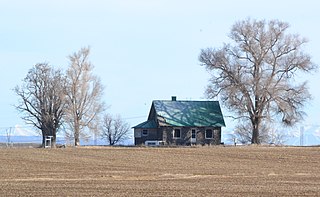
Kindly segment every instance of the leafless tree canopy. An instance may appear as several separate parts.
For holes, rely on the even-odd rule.
[[[115,118],[110,115],[106,114],[108,115],[105,115],[103,121],[102,134],[102,138],[106,140],[109,145],[114,145],[127,139],[128,139],[130,130],[130,125],[123,120],[122,120],[120,116],[119,116]]]
[[[43,138],[42,144],[44,145],[45,136],[53,136],[52,146],[55,146],[56,137],[56,133],[59,128],[61,124],[61,120],[64,114],[64,109],[66,104],[65,93],[65,78],[60,70],[54,70],[52,67],[45,63],[36,65],[30,70],[21,87],[16,87],[14,91],[20,99],[20,104],[15,107],[25,115],[22,117],[27,123],[31,124],[41,130]]]
[[[316,70],[317,66],[311,62],[310,56],[303,51],[303,47],[307,40],[296,34],[285,33],[289,27],[287,23],[276,20],[272,20],[268,22],[264,20],[260,21],[248,19],[234,24],[231,30],[230,37],[233,42],[230,44],[225,44],[221,49],[215,49],[209,48],[201,50],[199,61],[205,66],[212,76],[206,92],[207,98],[214,98],[218,96],[226,107],[234,112],[243,121],[249,121],[252,126],[252,143],[259,143],[260,126],[263,121],[269,121],[280,118],[284,124],[291,126],[303,118],[304,113],[302,109],[304,105],[311,97],[306,82],[299,84],[295,83],[294,78],[301,72],[310,72]]]
[[[66,120],[69,124],[73,135],[75,140],[75,146],[80,145],[80,135],[85,135],[86,130],[96,131],[99,120],[99,115],[104,109],[104,104],[101,100],[103,93],[103,87],[98,77],[92,74],[94,66],[89,62],[89,58],[90,48],[82,48],[79,52],[75,53],[69,57],[70,62],[70,66],[67,72],[67,89],[68,87],[67,95],[68,99],[67,116]]]
[[[269,122],[263,121],[261,124],[259,129],[260,133],[259,138],[259,142],[269,144],[279,145],[283,145],[289,138],[290,137],[287,132],[285,132],[278,129],[280,128],[276,126]],[[245,144],[246,144],[252,141],[252,126],[251,122],[247,121],[238,124],[235,128],[234,132],[230,137],[232,138],[228,140],[234,141],[235,139],[238,143]]]

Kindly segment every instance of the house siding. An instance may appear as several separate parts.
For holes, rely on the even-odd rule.
[[[157,141],[162,141],[162,133],[157,129],[134,129],[135,137],[135,145],[142,145],[146,143],[144,142],[148,140]],[[148,130],[148,135],[144,136],[142,134],[143,130]]]
[[[198,145],[217,145],[221,144],[221,127],[161,127],[157,129],[136,129],[134,130],[135,134],[135,145],[144,145],[146,140],[147,141],[161,141],[165,142],[166,145],[193,145],[191,144]],[[209,139],[206,139],[205,134],[205,133],[207,129],[211,129],[213,132],[213,138]],[[195,143],[191,143],[191,133],[192,129],[196,129],[196,139]],[[175,129],[180,129],[181,133],[181,134],[180,138],[174,138],[173,135],[173,130]],[[143,136],[142,134],[143,130],[148,130],[148,134],[147,136]],[[138,135],[140,132],[140,136]]]
[[[191,145],[191,130],[194,129],[196,130],[196,142],[192,144],[207,145],[217,145],[221,144],[221,127],[161,127],[160,130],[162,130],[163,138],[162,138],[164,142],[169,145]],[[205,133],[206,129],[211,129],[213,132],[213,138],[211,139],[206,139],[205,137]],[[173,130],[175,129],[177,128],[181,129],[181,137],[179,138],[174,138],[173,135]]]

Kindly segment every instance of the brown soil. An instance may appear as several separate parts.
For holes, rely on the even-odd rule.
[[[79,148],[53,149],[22,148],[14,149],[0,149],[0,196],[6,196],[128,196],[300,196],[307,195],[320,196],[320,147],[264,147],[250,146],[248,147],[219,147],[185,148]]]

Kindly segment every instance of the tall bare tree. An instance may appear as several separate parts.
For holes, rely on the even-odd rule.
[[[104,110],[104,104],[101,100],[103,92],[103,87],[101,83],[99,78],[92,73],[94,66],[90,63],[89,58],[90,48],[84,48],[70,56],[69,55],[70,65],[67,71],[67,84],[68,92],[67,90],[68,101],[67,116],[66,120],[69,124],[71,129],[71,133],[74,137],[75,142],[75,146],[80,145],[80,136],[85,135],[87,130],[95,131],[99,121],[98,122],[100,113]]]
[[[245,122],[240,123],[235,127],[233,137],[237,139],[237,141],[241,143],[242,144],[246,144],[251,142],[252,140],[252,124],[248,121],[243,121]],[[261,143],[270,143],[271,141],[271,134],[275,134],[276,133],[272,133],[273,129],[271,124],[266,124],[266,122],[262,122],[260,125],[259,132],[260,130],[259,141]]]
[[[112,146],[118,143],[122,142],[127,139],[129,139],[129,136],[130,128],[129,124],[124,121],[120,116],[118,116],[115,118],[110,115],[106,114],[104,117],[103,121],[102,130],[102,135],[101,135],[103,139],[106,139],[107,143]]]
[[[17,86],[14,91],[20,98],[20,103],[16,108],[24,114],[23,118],[27,123],[32,125],[41,130],[42,136],[42,145],[45,146],[45,136],[53,136],[52,141],[52,146],[55,146],[56,142],[56,134],[62,122],[62,118],[64,114],[65,104],[66,106],[65,87],[65,83],[66,81],[64,76],[60,70],[56,70],[46,63],[40,63],[42,64],[37,64],[31,69],[29,71],[21,87]]]
[[[304,114],[302,110],[303,106],[311,97],[305,82],[299,84],[294,81],[295,77],[301,72],[310,72],[316,70],[317,66],[311,62],[310,56],[303,51],[303,47],[307,40],[296,34],[290,34],[286,32],[289,27],[288,23],[283,22],[276,20],[272,20],[268,22],[264,20],[259,21],[257,20],[248,19],[234,24],[231,30],[230,37],[233,43],[229,44],[225,44],[222,48],[216,49],[209,48],[201,50],[199,60],[211,74],[211,78],[206,93],[209,98],[219,97],[224,105],[229,109],[232,110],[241,121],[248,121],[252,126],[252,134],[251,143],[259,144],[260,127],[263,121],[270,121],[279,118],[286,125],[291,126],[303,118]]]

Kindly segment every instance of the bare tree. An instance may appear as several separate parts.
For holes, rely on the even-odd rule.
[[[109,145],[111,145],[111,146],[124,141],[124,140],[129,139],[129,136],[130,128],[129,124],[122,120],[120,116],[118,116],[115,118],[108,114],[104,116],[102,130],[102,138],[106,140]]]
[[[69,57],[70,63],[69,69],[67,71],[67,85],[68,89],[67,93],[68,99],[67,118],[66,119],[71,129],[71,134],[68,135],[73,135],[75,142],[75,146],[80,145],[80,137],[88,137],[88,133],[85,132],[89,130],[92,131],[96,130],[99,120],[99,116],[104,109],[104,104],[101,100],[103,93],[103,87],[98,77],[92,74],[94,66],[89,62],[89,58],[90,48],[82,48],[79,52],[75,53]]]
[[[52,146],[55,146],[56,142],[56,134],[62,122],[61,121],[64,114],[65,104],[66,99],[65,98],[65,78],[61,71],[62,70],[54,70],[51,66],[46,63],[40,63],[42,64],[37,64],[31,69],[29,71],[21,87],[17,86],[14,91],[20,98],[20,103],[16,108],[25,115],[21,118],[23,118],[27,123],[32,125],[41,130],[42,136],[42,146],[46,145],[45,144],[45,136],[53,136],[52,141]]]
[[[305,103],[310,100],[311,96],[308,90],[306,81],[300,84],[295,84],[294,78],[301,72],[310,72],[316,70],[317,66],[311,62],[310,56],[303,51],[303,47],[307,40],[295,34],[285,33],[289,27],[287,23],[276,20],[272,20],[268,22],[264,20],[259,21],[248,19],[234,24],[231,30],[230,37],[233,43],[229,44],[225,44],[221,49],[215,49],[209,48],[201,50],[199,60],[212,75],[206,92],[207,98],[212,98],[219,97],[224,105],[235,113],[237,118],[242,121],[246,121],[251,124],[252,132],[251,143],[260,143],[260,129],[262,122],[266,119],[273,120],[279,118],[286,125],[291,126],[303,119],[304,113],[302,109]]]
[[[276,125],[268,121],[263,121],[260,126],[260,132],[259,139],[260,143],[271,144],[281,145],[282,144],[287,140],[289,136],[284,132],[280,132],[278,128],[282,126],[280,125],[276,128],[272,128],[272,124],[273,126]],[[252,124],[249,123],[251,122],[245,121],[236,126],[233,134],[232,137],[237,139],[241,144],[246,144],[251,142],[252,140]]]
[[[281,145],[285,144],[290,137],[292,137],[292,135],[289,135],[288,132],[285,132],[278,129],[273,129],[269,131],[268,135],[269,139],[268,137],[268,143],[271,144],[277,145]]]

